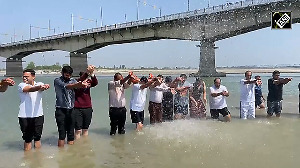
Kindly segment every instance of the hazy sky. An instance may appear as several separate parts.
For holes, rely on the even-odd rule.
[[[75,30],[80,30],[95,27],[96,23],[92,21],[87,21],[79,19],[79,15],[84,18],[98,20],[98,25],[100,25],[100,6],[103,10],[103,24],[112,24],[125,22],[125,13],[127,21],[131,21],[136,20],[137,0],[60,0],[43,1],[39,0],[0,0],[0,43],[6,43],[14,39],[13,34],[16,34],[15,40],[29,39],[30,25],[47,28],[50,19],[51,24],[51,28],[55,28],[57,33],[67,32],[71,31],[71,13],[78,17],[74,17],[74,24]],[[292,24],[292,30],[271,30],[271,28],[267,28],[245,34],[216,42],[219,49],[216,50],[216,66],[256,65],[298,64],[300,64],[299,50],[300,38],[300,26],[297,24]],[[174,67],[189,66],[194,67],[198,67],[199,61],[199,49],[194,46],[200,42],[183,41],[177,40],[162,40],[146,42],[117,45],[109,46],[89,53],[89,63],[94,65],[109,66],[124,64],[128,67],[151,66],[163,67],[167,66]],[[146,0],[147,5],[144,5],[144,0],[140,0],[139,11],[139,19],[154,17],[159,15],[159,6],[163,15],[176,13],[187,11],[187,0]],[[33,61],[38,65],[51,65],[57,62],[61,64],[69,62],[68,52],[56,51],[54,52],[36,53],[24,58],[24,67],[28,62]],[[190,0],[190,10],[203,8],[208,6],[208,0]],[[32,37],[45,36],[49,35],[48,30],[32,28]],[[226,3],[226,0],[210,0],[210,5],[218,5]],[[5,67],[4,58],[0,57],[0,68]]]

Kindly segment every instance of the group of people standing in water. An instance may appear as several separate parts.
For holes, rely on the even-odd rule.
[[[155,77],[151,74],[140,78],[131,72],[124,78],[119,72],[114,75],[113,80],[108,83],[109,107],[110,129],[110,135],[121,134],[125,134],[125,125],[127,112],[125,96],[125,89],[132,87],[132,92],[130,102],[130,114],[132,123],[136,124],[136,131],[142,131],[144,122],[145,107],[148,89],[150,90],[148,111],[150,115],[150,124],[162,123],[162,122],[188,118],[188,113],[190,118],[202,119],[206,119],[207,98],[206,83],[200,78],[196,78],[195,82],[191,84],[187,80],[187,76],[183,74],[173,80],[171,76],[164,77],[160,74]],[[98,82],[97,78],[94,73],[95,67],[90,64],[85,72],[80,72],[78,79],[72,78],[73,70],[70,66],[63,66],[61,73],[61,77],[54,79],[54,85],[56,96],[56,102],[55,117],[57,125],[58,134],[58,146],[63,147],[67,137],[67,144],[72,145],[75,139],[88,135],[88,129],[91,123],[93,110],[90,92],[91,88],[97,86]],[[24,150],[27,151],[32,148],[32,140],[35,148],[40,148],[44,119],[42,100],[42,93],[50,88],[50,85],[35,81],[35,71],[31,69],[25,69],[23,72],[23,82],[18,85],[18,90],[20,98],[19,114],[18,115],[20,128],[23,135],[24,145]],[[262,94],[261,87],[262,82],[260,76],[256,76],[252,80],[252,71],[245,71],[245,78],[240,81],[240,119],[255,118],[255,108],[265,108],[264,104],[265,100]],[[211,119],[219,119],[220,114],[224,117],[223,121],[231,121],[231,116],[227,106],[226,99],[229,95],[227,88],[221,84],[221,78],[215,78],[214,83],[209,89],[209,103]],[[276,117],[280,117],[282,106],[282,98],[283,86],[292,80],[292,78],[280,78],[280,71],[274,71],[268,82],[267,113],[267,117],[271,117],[275,113]],[[9,86],[16,85],[12,78],[1,79],[0,88],[0,92],[5,92]]]

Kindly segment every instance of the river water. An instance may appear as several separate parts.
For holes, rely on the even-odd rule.
[[[22,149],[23,145],[17,117],[18,113],[19,99],[16,86],[10,87],[8,91],[1,95],[0,102],[0,167],[7,168],[24,167],[37,168],[90,168],[94,167],[113,168],[174,168],[191,167],[214,168],[218,167],[227,168],[264,168],[268,167],[277,168],[287,167],[292,168],[299,167],[300,163],[298,159],[300,152],[300,120],[298,112],[298,84],[300,77],[295,74],[282,74],[281,76],[292,76],[294,80],[284,87],[283,115],[280,119],[275,118],[265,119],[266,111],[257,109],[257,118],[253,120],[239,120],[239,82],[243,75],[232,75],[222,78],[222,84],[228,88],[230,95],[226,101],[233,117],[231,124],[212,120],[182,120],[153,126],[149,126],[149,113],[145,109],[145,128],[141,134],[134,131],[135,126],[131,122],[128,112],[125,135],[109,136],[108,98],[107,83],[113,77],[98,77],[99,85],[92,89],[92,95],[94,111],[93,118],[88,137],[79,139],[73,146],[66,145],[64,149],[57,149],[57,130],[54,115],[55,95],[53,85],[54,76],[37,76],[36,81],[52,84],[52,88],[44,93],[43,102],[45,121],[42,142],[42,148],[24,153]],[[267,91],[267,80],[271,74],[263,74],[262,79],[264,83],[263,88],[263,93],[266,98]],[[213,84],[213,78],[204,78],[208,88]],[[131,93],[130,89],[126,91],[128,110]],[[21,79],[16,78],[16,83],[20,83]]]

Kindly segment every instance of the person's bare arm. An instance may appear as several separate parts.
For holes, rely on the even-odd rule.
[[[44,85],[32,86],[28,85],[23,88],[23,92],[29,92],[42,91],[46,90],[50,88],[50,85],[48,84],[42,84]]]
[[[206,95],[206,86],[204,81],[203,83],[203,99],[205,106],[207,102]]]
[[[7,90],[8,86],[13,86],[15,83],[13,79],[14,78],[5,78],[7,79],[2,79],[0,82],[0,92],[5,92]]]

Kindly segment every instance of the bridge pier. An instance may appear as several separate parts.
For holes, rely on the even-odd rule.
[[[87,60],[87,54],[81,53],[70,53],[70,65],[73,69],[73,76],[79,76],[79,72],[82,71],[86,71],[87,65],[88,67]]]
[[[5,62],[6,62],[6,75],[4,76],[11,77],[21,77],[23,75],[23,71],[22,62],[24,61],[17,59],[11,59],[7,58]]]
[[[199,46],[197,47],[200,47],[200,59],[198,75],[202,76],[203,77],[223,77],[227,75],[224,73],[220,73],[216,71],[215,60],[215,49],[216,49],[214,41],[207,40],[203,40]]]

